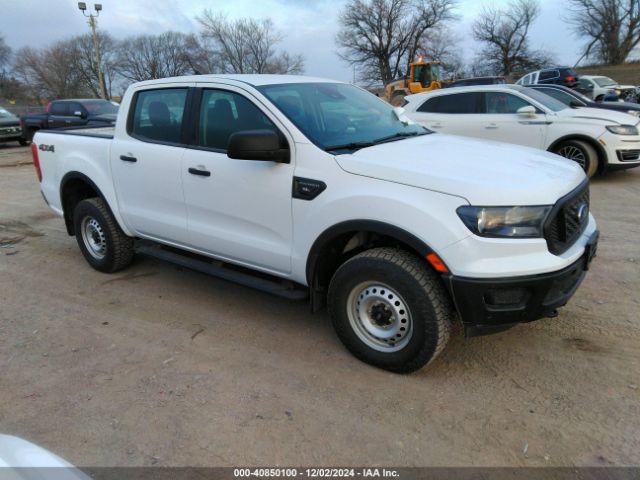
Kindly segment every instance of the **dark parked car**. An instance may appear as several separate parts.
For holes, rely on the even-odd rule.
[[[553,68],[545,69],[532,72],[524,76],[515,83],[522,86],[528,86],[538,84],[551,84],[562,85],[573,88],[578,85],[579,76],[572,68],[566,67],[555,67]]]
[[[22,131],[19,118],[0,106],[0,142],[9,142],[14,141],[18,142],[22,145],[26,145],[26,141],[22,138]]]
[[[21,121],[25,139],[30,141],[37,130],[85,126],[89,125],[93,126],[102,124],[106,126],[114,124],[119,106],[116,102],[100,99],[70,99],[66,100],[55,100],[48,105],[45,114],[23,116]]]
[[[486,77],[476,77],[464,79],[457,80],[450,83],[446,85],[446,88],[453,87],[469,86],[478,85],[506,84],[506,78],[499,76],[488,76]]]
[[[535,89],[553,97],[571,107],[582,107],[606,109],[628,113],[636,116],[640,116],[640,104],[625,102],[608,101],[604,102],[596,102],[574,90],[560,85],[530,85],[527,87]]]

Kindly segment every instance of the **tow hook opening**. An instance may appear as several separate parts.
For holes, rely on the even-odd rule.
[[[558,316],[558,311],[559,310],[555,309],[554,310],[547,314],[547,318],[554,318]]]

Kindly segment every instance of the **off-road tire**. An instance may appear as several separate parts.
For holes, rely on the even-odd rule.
[[[581,165],[586,174],[590,178],[592,177],[597,173],[599,166],[598,154],[594,147],[588,143],[581,140],[566,140],[557,145],[554,150],[554,153],[567,157],[561,153],[565,148],[575,148],[581,151],[585,159],[585,164]]]
[[[107,273],[112,273],[124,269],[132,263],[134,255],[134,240],[123,232],[102,198],[91,198],[80,201],[76,206],[73,213],[74,231],[78,245],[88,263],[97,270]],[[104,257],[99,259],[90,253],[83,238],[82,230],[83,220],[86,216],[96,220],[104,234],[105,250]]]
[[[399,373],[410,373],[423,367],[435,359],[443,350],[449,339],[454,312],[448,295],[439,277],[428,265],[426,261],[411,253],[400,249],[384,247],[365,251],[353,257],[340,266],[331,280],[328,293],[328,307],[336,333],[342,342],[353,355],[365,362],[383,369]],[[393,352],[379,351],[366,344],[357,334],[349,319],[349,300],[352,290],[369,281],[380,282],[395,290],[404,300],[411,313],[412,321],[412,334],[407,344],[400,350]]]

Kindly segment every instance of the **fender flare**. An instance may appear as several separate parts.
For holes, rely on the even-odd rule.
[[[68,182],[72,180],[80,180],[87,184],[96,192],[98,196],[104,203],[109,212],[118,223],[117,217],[114,215],[110,205],[106,198],[93,180],[92,180],[86,175],[77,171],[70,171],[64,175],[60,183],[59,193],[64,216],[65,224],[69,235],[73,235],[73,212],[68,211],[65,207],[65,203],[63,193],[65,187]]]
[[[351,231],[358,232],[365,232],[374,233],[391,237],[411,247],[418,254],[423,257],[434,251],[430,246],[414,235],[399,227],[384,222],[373,220],[349,220],[334,225],[326,229],[317,237],[312,246],[307,257],[306,270],[306,276],[308,285],[312,286],[314,277],[317,271],[317,264],[324,247],[341,235]]]

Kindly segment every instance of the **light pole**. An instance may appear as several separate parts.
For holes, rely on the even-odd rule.
[[[88,22],[92,30],[93,43],[95,56],[96,67],[102,98],[107,99],[106,85],[104,79],[101,67],[99,46],[97,34],[96,30],[97,26],[97,18],[102,8],[102,4],[94,4],[95,14],[87,13],[87,6],[85,2],[78,2],[78,8],[82,11],[83,15],[89,19]]]

